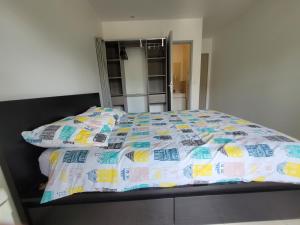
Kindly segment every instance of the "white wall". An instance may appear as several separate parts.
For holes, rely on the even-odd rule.
[[[95,34],[98,32],[97,27],[98,23],[94,13],[88,2],[80,0],[28,0],[24,1],[14,0],[0,0],[0,101],[18,99],[51,96],[97,92],[99,91],[99,80],[94,41]],[[0,188],[4,188],[8,191],[2,172],[0,170]],[[15,213],[15,220],[19,225],[19,221]],[[12,208],[14,208],[11,198],[9,198]]]
[[[14,224],[12,223],[19,224],[20,224],[20,221],[14,205],[8,189],[7,184],[2,171],[1,166],[0,169],[0,190],[4,190],[5,192],[8,196],[8,208],[9,208],[6,212],[4,217],[3,219],[3,214],[0,213],[0,221],[1,225],[4,221],[8,223],[8,222]],[[12,211],[12,213],[11,214],[7,214],[7,211]],[[3,210],[0,205],[1,210]],[[2,207],[4,207],[3,205]],[[1,216],[2,215],[2,218]]]
[[[290,0],[286,1],[278,0],[261,0],[240,19],[219,33],[214,41],[214,53],[212,70],[211,104],[212,108],[246,118],[286,133],[295,137],[300,138],[300,106],[298,98],[300,94],[300,31],[299,27],[300,15],[299,11],[300,7],[300,0]]]
[[[203,38],[202,41],[202,53],[211,53],[213,49],[213,38]]]
[[[198,108],[199,104],[200,71],[201,54],[202,32],[202,18],[198,19],[184,19],[162,20],[121,21],[113,22],[102,22],[102,34],[104,39],[119,39],[142,38],[147,38],[160,37],[167,36],[170,30],[174,31],[173,32],[173,37],[175,41],[184,40],[192,40],[193,42],[192,74],[191,89],[191,108],[194,109]]]
[[[94,39],[95,35],[102,32],[97,30],[98,22],[93,10],[87,1],[79,0],[28,0],[24,1],[14,0],[0,0],[0,93],[0,100],[7,100],[50,96],[98,92],[99,90],[99,80],[96,57]]]
[[[124,60],[124,71],[125,75],[126,91],[127,94],[147,94],[147,68],[145,56],[145,52],[142,48],[130,47],[125,49],[128,57],[128,60]]]
[[[147,94],[147,71],[145,55],[145,51],[141,48],[134,47],[126,48],[126,52],[129,59],[124,61],[124,68],[126,88],[126,94]],[[127,97],[127,104],[128,112],[132,112],[135,113],[140,112],[144,112],[148,110],[147,103],[147,98],[143,96],[138,96],[140,97],[134,96],[136,97]]]

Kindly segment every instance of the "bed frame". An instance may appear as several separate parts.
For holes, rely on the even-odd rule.
[[[72,115],[80,113],[92,106],[100,104],[98,93],[86,94],[0,102],[0,116],[1,120],[0,137],[0,164],[9,187],[15,204],[23,224],[40,225],[60,224],[67,225],[80,225],[84,224],[95,225],[169,225],[173,224],[180,225],[192,225],[235,222],[300,218],[300,185],[269,183],[243,183],[188,186],[172,188],[156,188],[117,193],[82,193],[56,200],[43,205],[39,204],[42,193],[39,189],[40,184],[46,182],[47,178],[41,174],[38,165],[38,157],[44,149],[27,144],[20,136],[21,131],[30,130],[44,124]]]

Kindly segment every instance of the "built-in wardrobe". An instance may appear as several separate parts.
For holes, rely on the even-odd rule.
[[[105,98],[110,98],[112,107],[117,107],[129,112],[158,112],[170,110],[170,91],[169,84],[171,83],[170,74],[170,40],[167,36],[162,38],[127,40],[109,40],[104,41],[105,45],[105,51],[107,68],[107,72],[103,74],[108,78],[103,78],[108,84],[109,90],[106,94]]]

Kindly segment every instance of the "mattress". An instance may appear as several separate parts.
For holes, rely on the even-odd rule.
[[[235,182],[265,182],[300,183],[300,142],[276,131],[230,115],[214,111],[193,110],[176,112],[127,114],[114,130],[109,140],[108,148],[77,148],[53,149],[45,151],[39,159],[42,173],[50,177],[42,199],[43,203],[81,192],[121,192],[144,188],[169,187],[189,185]]]

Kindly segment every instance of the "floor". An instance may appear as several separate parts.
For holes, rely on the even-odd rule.
[[[295,219],[293,220],[284,220],[268,221],[252,222],[236,223],[226,223],[226,225],[300,225],[300,219]],[[222,224],[217,224],[220,225]],[[299,213],[300,215],[300,212]]]

